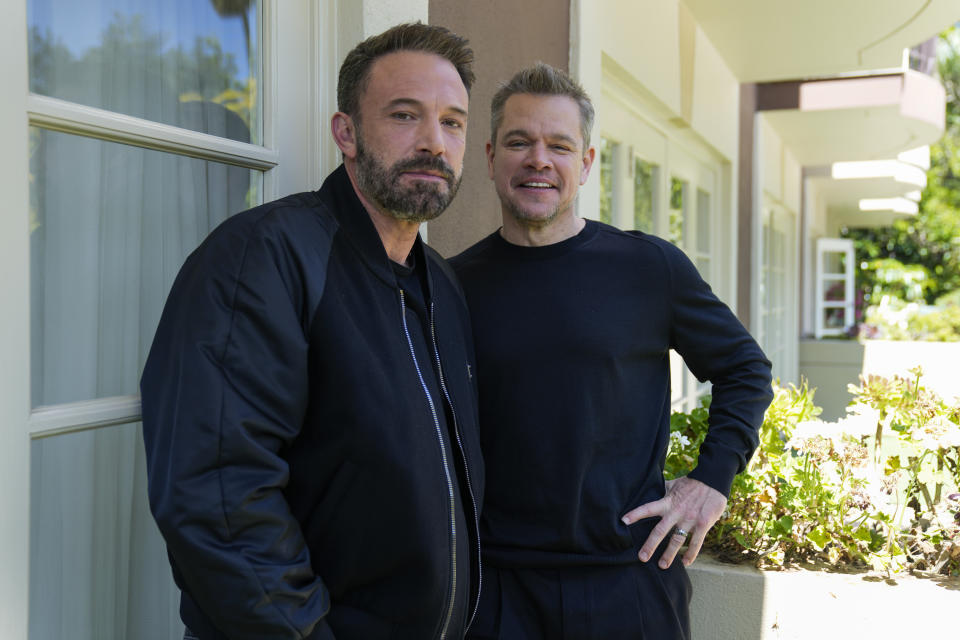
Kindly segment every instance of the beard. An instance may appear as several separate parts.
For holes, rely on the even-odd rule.
[[[509,199],[501,200],[507,211],[514,219],[520,225],[528,228],[537,229],[545,227],[552,223],[559,215],[562,209],[559,205],[546,215],[536,215],[532,214],[528,211]]]
[[[358,132],[357,143],[357,179],[359,190],[386,214],[398,220],[422,223],[438,217],[448,206],[458,191],[462,177],[456,175],[450,165],[437,156],[412,157],[400,160],[388,168],[366,149]],[[416,181],[406,187],[400,182],[403,172],[427,170],[440,173],[446,184]]]

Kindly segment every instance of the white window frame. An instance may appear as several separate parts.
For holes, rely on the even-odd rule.
[[[815,338],[820,339],[826,336],[842,336],[854,325],[855,302],[854,293],[854,245],[852,239],[830,238],[819,238],[816,242],[815,285]],[[844,327],[827,327],[824,321],[825,311],[831,308],[844,309]],[[824,265],[825,258],[830,254],[840,254],[844,256],[845,268],[843,272],[826,272]],[[844,299],[840,301],[826,301],[826,294],[831,284],[844,283]]]
[[[755,302],[751,318],[754,336],[773,364],[774,377],[787,381],[797,381],[799,357],[797,336],[799,329],[799,292],[793,284],[798,281],[799,268],[797,254],[797,240],[799,231],[797,215],[782,202],[764,193],[759,214],[756,218],[756,241],[753,256],[756,276],[753,280]],[[768,246],[769,229],[774,229],[784,234],[784,246],[780,263],[771,270],[770,265],[771,250]],[[774,344],[772,337],[766,335],[766,319],[770,313],[779,313],[782,317],[780,324],[782,334],[778,343]],[[773,308],[768,308],[770,297],[766,290],[772,272],[782,275],[783,290],[776,293],[778,298]]]
[[[4,567],[0,588],[0,628],[9,640],[26,640],[29,620],[30,448],[33,440],[135,422],[141,417],[139,395],[111,397],[44,407],[31,407],[29,218],[29,126],[264,171],[262,197],[265,201],[286,193],[318,188],[324,178],[340,161],[328,131],[328,119],[335,109],[336,68],[340,60],[341,36],[345,30],[351,46],[362,35],[362,24],[352,30],[344,29],[340,17],[347,0],[322,0],[306,3],[263,0],[261,17],[262,77],[269,90],[263,92],[263,145],[252,145],[28,92],[27,0],[14,0],[0,23],[0,48],[6,63],[0,66],[0,81],[8,90],[0,104],[0,135],[4,141],[4,153],[0,155],[0,191],[4,199],[0,221],[0,382],[0,534],[0,566]],[[371,13],[381,1],[365,0],[363,10]]]
[[[708,272],[701,274],[732,307],[736,288],[733,276],[737,256],[723,254],[723,248],[733,246],[728,240],[736,227],[732,216],[730,195],[732,172],[724,169],[724,160],[710,147],[688,131],[675,131],[656,105],[651,105],[645,96],[618,77],[605,73],[598,107],[600,135],[613,143],[612,220],[614,225],[626,229],[633,229],[634,163],[638,158],[657,166],[653,218],[653,233],[666,239],[669,229],[669,202],[671,178],[676,177],[686,181],[684,231],[681,247],[695,262],[698,257],[708,258]],[[682,384],[682,393],[672,401],[672,410],[687,412],[698,406],[702,397],[710,393],[710,383],[700,383],[682,362],[682,358],[671,350],[671,368],[682,367],[682,374],[674,373],[673,380]],[[698,190],[708,193],[711,212],[708,216],[710,247],[703,253],[696,247]],[[599,212],[599,197],[594,210]]]

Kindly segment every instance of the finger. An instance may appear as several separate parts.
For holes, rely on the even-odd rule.
[[[638,554],[639,560],[646,562],[652,557],[655,551],[660,545],[663,539],[670,533],[673,528],[673,520],[668,521],[665,516],[651,531],[644,543]]]
[[[695,560],[698,555],[706,536],[709,527],[697,527],[688,541],[688,547],[682,559],[684,566],[690,566]]]
[[[683,529],[675,529],[670,536],[668,544],[662,555],[658,564],[661,569],[667,569],[672,563],[677,553],[686,541],[687,536],[682,533]]]
[[[626,513],[622,518],[623,523],[629,525],[642,519],[656,516],[660,516],[664,515],[666,506],[664,499],[655,501],[644,504]]]

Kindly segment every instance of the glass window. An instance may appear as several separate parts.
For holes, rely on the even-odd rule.
[[[262,140],[262,117],[259,21],[259,0],[89,0],[28,0],[29,87],[32,92],[43,95],[239,141],[260,144]]]
[[[100,640],[110,638],[149,640],[171,640],[182,638],[183,628],[176,613],[180,596],[171,578],[164,543],[148,509],[144,448],[139,424],[129,424],[34,440],[31,444],[30,587],[29,638],[40,639]]]
[[[671,403],[674,410],[682,411],[685,410],[684,402],[686,399],[686,386],[685,382],[686,372],[686,368],[682,358],[677,352],[671,349],[669,353],[670,365],[671,391]]]
[[[695,251],[697,268],[704,278],[708,278],[710,274],[711,232],[711,202],[710,193],[701,189],[697,189],[696,232],[696,246]]]
[[[31,127],[31,277],[32,405],[46,405],[137,393],[140,371],[168,290],[183,261],[212,228],[228,216],[259,202],[263,174],[242,168]]]
[[[653,233],[656,207],[656,188],[659,171],[659,166],[636,157],[634,163],[634,228],[649,233]]]
[[[835,251],[833,252],[827,252],[823,253],[823,274],[833,274],[844,275],[846,272],[846,252]]]
[[[601,181],[600,198],[599,220],[607,224],[612,224],[613,216],[613,150],[614,144],[606,138],[602,137],[600,143],[600,177]]]
[[[668,223],[668,240],[673,243],[682,247],[684,243],[684,221],[686,213],[686,204],[685,200],[688,182],[675,177],[671,177],[670,201]]]

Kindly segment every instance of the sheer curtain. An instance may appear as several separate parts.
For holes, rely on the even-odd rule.
[[[167,292],[186,255],[224,218],[259,202],[262,174],[243,168],[31,127],[31,383],[34,408],[137,394],[139,377]],[[34,440],[31,455],[31,532],[30,637],[40,639],[182,638],[177,599],[163,543],[148,510],[143,442],[139,423],[132,423]],[[77,3],[72,0],[30,0],[30,89],[36,93],[245,142],[259,142],[256,45],[247,34],[256,32],[257,2],[122,0]]]

